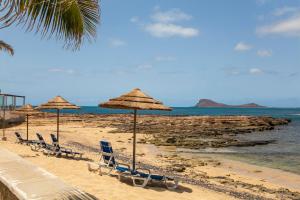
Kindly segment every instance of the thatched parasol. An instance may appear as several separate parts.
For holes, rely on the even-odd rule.
[[[27,129],[27,135],[26,139],[28,140],[28,132],[29,120],[29,116],[35,115],[41,113],[38,110],[34,109],[32,105],[31,104],[27,104],[22,107],[17,109],[16,108],[16,113],[24,114],[26,115]]]
[[[121,96],[117,98],[111,99],[107,102],[99,104],[100,107],[118,109],[133,109],[134,111],[134,117],[133,138],[133,160],[132,167],[134,171],[135,169],[136,146],[136,120],[137,110],[164,110],[169,111],[173,109],[163,105],[162,102],[156,100],[142,92],[141,90],[137,88],[128,93]]]
[[[75,105],[70,103],[66,100],[60,96],[56,96],[56,97],[50,100],[46,103],[45,104],[41,104],[37,109],[56,109],[57,111],[57,139],[59,142],[59,120],[60,110],[65,109],[79,109],[81,108]]]

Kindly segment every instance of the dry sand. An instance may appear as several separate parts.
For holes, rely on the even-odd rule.
[[[180,187],[176,191],[171,191],[159,186],[143,188],[133,187],[130,182],[121,182],[115,177],[105,175],[101,176],[95,173],[87,171],[87,160],[76,160],[52,157],[48,157],[39,152],[34,152],[28,146],[15,143],[14,131],[18,131],[25,137],[25,123],[19,126],[7,129],[6,133],[8,141],[1,141],[0,145],[5,148],[20,155],[26,159],[56,175],[66,182],[83,190],[101,199],[112,199],[116,200],[133,199],[151,199],[162,200],[174,199],[199,200],[203,199],[207,200],[212,199],[236,199],[227,194],[211,190],[198,186],[184,183],[180,183]],[[214,163],[203,166],[197,166],[187,170],[185,174],[191,171],[204,174],[210,177],[216,177],[223,176],[246,183],[258,185],[273,189],[286,188],[292,191],[296,191],[300,192],[300,176],[279,170],[256,166],[243,163],[236,161],[231,161],[220,158],[214,158]],[[131,138],[133,134],[125,133],[108,133],[112,128],[90,127],[86,127],[85,124],[78,122],[71,122],[61,125],[61,134],[60,136],[61,144],[69,144],[73,142],[78,142],[97,149],[99,140],[104,139],[108,139],[112,143],[114,148],[123,154],[131,155],[132,147]],[[157,166],[169,166],[168,159],[161,156],[161,149],[149,144],[137,144],[137,150],[138,154],[137,161]],[[30,130],[30,139],[36,138],[34,133],[40,132],[50,144],[49,134],[56,130],[55,120],[51,120],[46,123],[42,123],[38,121],[31,123]],[[246,192],[272,198],[277,198],[273,194],[265,193],[258,191],[249,190],[235,186],[235,191]],[[89,152],[85,151],[84,157],[95,162],[99,159],[99,155],[94,152]],[[222,182],[210,178],[208,181],[217,185],[222,185]],[[232,186],[224,184],[225,189]],[[138,138],[146,137],[138,134]],[[221,163],[216,165],[216,160]],[[212,158],[202,158],[207,160]]]

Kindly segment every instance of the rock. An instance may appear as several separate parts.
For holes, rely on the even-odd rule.
[[[184,172],[186,168],[182,166],[176,166],[172,168],[174,170],[172,171],[179,172]]]
[[[176,116],[140,115],[137,126],[138,128],[137,134],[145,134],[151,137],[146,137],[137,141],[140,143],[151,143],[160,146],[173,146],[191,149],[201,149],[209,147],[216,148],[221,148],[233,146],[246,146],[265,145],[274,142],[274,140],[254,141],[245,141],[236,136],[241,134],[262,131],[271,130],[278,126],[286,125],[291,121],[288,119],[275,118],[264,116]],[[81,123],[87,127],[109,127],[113,128],[110,133],[132,133],[132,115],[127,114],[113,115],[106,115],[86,114],[80,116]],[[52,123],[56,121],[56,115],[52,113],[46,113],[47,120],[36,120],[36,124],[41,125],[53,120]],[[78,115],[66,114],[62,114],[61,120],[65,123],[68,121],[75,121],[79,119]],[[129,143],[133,140],[129,137],[128,142]]]
[[[186,166],[183,164],[174,164],[170,166],[169,165],[168,170],[169,170],[181,173],[185,171],[187,166]]]
[[[171,143],[172,144],[176,143],[176,138],[175,137],[171,137],[166,139],[166,143]]]

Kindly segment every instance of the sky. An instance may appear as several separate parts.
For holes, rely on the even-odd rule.
[[[25,95],[28,103],[38,105],[57,95],[61,95],[70,101],[79,105],[94,105],[127,92],[135,88],[140,88],[148,94],[170,106],[194,106],[200,98],[205,98],[229,104],[240,104],[254,102],[267,106],[282,107],[300,107],[300,0],[228,0],[224,1],[216,0],[131,0],[127,1],[119,0],[102,0],[100,4],[101,10],[101,22],[97,29],[97,39],[92,42],[85,41],[80,50],[76,52],[62,48],[63,43],[54,39],[45,40],[38,34],[27,32],[20,26],[14,26],[0,30],[0,39],[12,45],[15,50],[15,56],[10,56],[4,52],[0,52],[0,88],[2,92]]]

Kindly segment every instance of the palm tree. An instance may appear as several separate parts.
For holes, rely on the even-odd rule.
[[[0,29],[10,26],[13,24],[19,25],[23,25],[27,31],[34,31],[41,34],[43,38],[45,37],[49,38],[53,36],[57,39],[63,41],[65,47],[73,47],[74,49],[78,49],[85,38],[90,41],[96,36],[96,26],[100,20],[100,13],[98,0],[0,0]]]
[[[1,40],[0,41],[0,49],[1,51],[5,51],[9,53],[10,55],[14,55],[14,49],[8,44]]]

